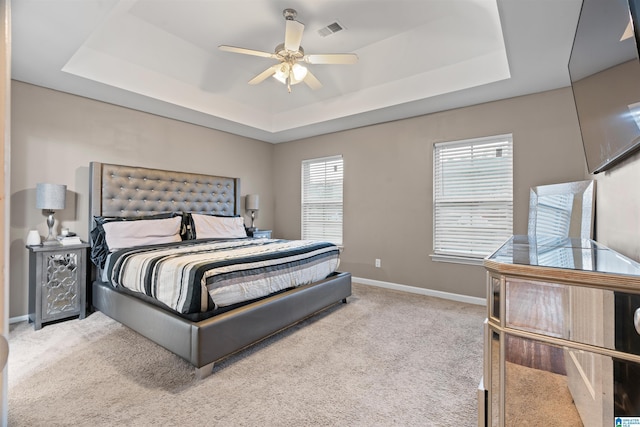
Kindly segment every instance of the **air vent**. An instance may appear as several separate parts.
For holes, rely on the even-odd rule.
[[[341,24],[336,21],[318,30],[318,34],[322,37],[326,37],[342,30],[345,29]]]

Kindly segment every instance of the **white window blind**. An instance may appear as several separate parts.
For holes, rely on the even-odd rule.
[[[343,161],[342,156],[334,156],[325,158],[306,160],[302,162],[302,239],[327,241],[342,245],[343,218]]]
[[[493,252],[512,234],[513,226],[513,150],[512,135],[502,135],[462,141],[434,144],[434,251],[435,255],[471,258],[483,258]]]

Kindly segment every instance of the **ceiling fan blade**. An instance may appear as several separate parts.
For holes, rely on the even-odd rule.
[[[304,24],[294,20],[289,19],[286,20],[285,39],[285,49],[290,51],[295,52],[299,50],[304,28]]]
[[[322,87],[322,83],[309,71],[307,71],[307,73],[304,79],[303,78],[304,83],[308,85],[312,90],[316,90]]]
[[[277,64],[267,69],[249,81],[248,84],[253,85],[259,84],[260,83],[265,80],[269,77],[273,75],[276,71],[279,64]]]
[[[275,53],[272,53],[261,51],[249,49],[237,47],[224,45],[220,45],[219,48],[220,50],[233,53],[237,53],[250,55],[269,58],[276,58]]]
[[[358,55],[351,53],[346,53],[344,54],[310,54],[304,56],[304,62],[311,64],[354,64],[358,62]]]

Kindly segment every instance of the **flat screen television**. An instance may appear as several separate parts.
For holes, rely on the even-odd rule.
[[[569,71],[589,174],[594,174],[607,170],[640,149],[640,62],[638,58],[640,37],[638,15],[640,8],[640,0],[584,0],[582,6],[569,62]]]

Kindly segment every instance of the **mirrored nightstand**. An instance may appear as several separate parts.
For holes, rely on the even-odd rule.
[[[83,243],[79,245],[27,246],[29,253],[29,321],[34,323],[34,329],[38,330],[46,323],[77,316],[82,320],[86,314],[86,295],[87,273],[86,263],[89,244]]]
[[[269,239],[271,238],[272,230],[251,229],[247,229],[247,234],[249,237],[258,238],[264,238]]]

